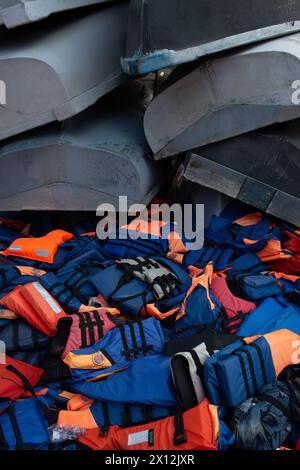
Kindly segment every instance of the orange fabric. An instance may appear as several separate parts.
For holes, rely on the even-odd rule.
[[[97,427],[97,424],[89,408],[85,408],[87,409],[83,409],[76,411],[68,411],[62,410],[59,412],[57,424],[65,426],[77,426],[84,429],[93,429]],[[98,431],[99,434],[99,428]]]
[[[162,227],[166,225],[166,222],[164,222],[160,220],[152,220],[150,221],[137,218],[132,221],[128,225],[122,226],[122,229],[126,229],[128,231],[132,231],[141,233],[158,237],[162,236],[161,235],[161,231]]]
[[[62,230],[55,230],[50,232],[45,236],[37,238],[20,238],[12,242],[8,248],[1,253],[5,256],[13,256],[40,261],[42,262],[53,263],[55,255],[60,245],[74,237],[72,234]]]
[[[86,409],[90,408],[90,407],[94,401],[94,400],[80,394],[73,394],[73,397],[70,398],[68,402],[67,407],[68,411],[77,411],[82,409]]]
[[[266,339],[270,346],[275,370],[277,376],[281,373],[284,368],[290,365],[295,364],[300,362],[300,336],[288,330],[280,330],[275,332],[264,335],[265,339]]]
[[[270,262],[279,259],[286,259],[291,258],[292,254],[293,253],[286,253],[282,250],[281,243],[279,240],[269,240],[266,246],[262,250],[257,253],[257,255],[262,262]],[[253,244],[257,242],[257,241],[250,240],[248,239],[244,239],[244,243],[250,245],[248,244]]]
[[[184,256],[184,254],[172,252],[171,251],[166,254],[167,258],[173,261],[178,263],[179,264],[183,264]]]
[[[211,262],[207,264],[207,265],[204,269],[202,274],[199,276],[192,279],[192,284],[187,293],[184,299],[181,307],[179,313],[182,317],[186,312],[186,303],[188,298],[193,292],[198,285],[202,285],[206,290],[208,300],[212,309],[214,309],[215,305],[212,300],[210,296],[210,288],[213,272],[213,263]]]
[[[37,391],[35,391],[36,396],[43,396],[47,394],[48,392],[48,388],[44,388],[44,389]],[[24,391],[21,396],[23,398],[32,398],[32,393],[29,391],[24,390]]]
[[[101,437],[98,427],[94,429],[88,429],[85,434],[78,439],[78,442],[86,446],[95,451],[100,450],[115,450],[113,446],[114,445],[111,439],[111,437],[118,428],[117,426],[111,426],[110,431],[106,437]]]
[[[236,221],[232,222],[238,225],[246,227],[247,226],[255,225],[261,222],[263,215],[262,213],[258,212],[255,213],[247,215],[235,220]]]
[[[215,420],[212,416],[208,400],[205,399],[201,404],[183,414],[184,427],[186,435],[186,442],[176,446],[174,443],[174,416],[146,424],[123,429],[119,428],[115,428],[112,432],[108,441],[108,445],[113,445],[114,450],[179,450],[217,450],[217,446],[215,424]],[[145,442],[134,443],[136,433],[140,433],[145,431]],[[153,440],[153,445],[149,444],[147,437],[147,430],[153,435],[148,439]]]
[[[163,320],[174,314],[179,311],[180,307],[173,309],[172,309],[166,312],[160,312],[158,308],[153,304],[147,304],[143,310],[142,308],[142,316],[152,316],[155,318],[159,320]]]
[[[55,335],[57,326],[58,320],[66,315],[56,300],[37,282],[33,282],[16,288],[0,300],[0,304],[3,305],[30,323],[36,329],[49,336]]]
[[[25,275],[29,276],[40,277],[47,273],[45,272],[47,271],[42,270],[29,266],[17,266],[18,271],[19,269],[20,274],[25,276]]]
[[[18,317],[15,313],[8,309],[0,309],[0,319],[5,319],[14,320],[18,318]]]
[[[284,368],[290,365],[300,363],[300,336],[286,329],[282,329],[271,333],[244,338],[244,340],[248,345],[262,336],[266,339],[270,347],[274,366],[277,377],[281,373]]]
[[[284,279],[294,283],[300,280],[300,276],[290,275],[283,273],[272,271],[267,274],[270,275],[274,277],[279,280],[283,278]]]

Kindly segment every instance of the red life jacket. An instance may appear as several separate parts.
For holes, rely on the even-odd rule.
[[[9,403],[19,398],[26,391],[31,391],[34,386],[38,383],[44,372],[43,370],[18,360],[6,356],[6,364],[0,364],[0,396],[1,400],[7,400],[9,406]]]
[[[111,311],[116,311],[116,309],[100,308],[96,310],[88,312],[77,313],[70,315],[66,318],[61,319],[58,324],[58,334],[52,339],[50,351],[53,355],[59,355],[63,360],[70,351],[89,347],[97,342],[109,331],[117,325],[110,319],[108,313]],[[67,321],[68,325],[64,325]]]
[[[216,276],[212,279],[211,288],[213,293],[222,305],[225,311],[224,316],[223,328],[232,334],[236,333],[247,315],[252,311],[256,309],[256,305],[253,303],[240,298],[233,295],[228,286],[225,278]]]
[[[0,304],[4,306],[29,322],[32,326],[48,336],[54,336],[56,332],[58,320],[66,315],[59,304],[39,282],[33,282],[16,288],[0,300]]]
[[[181,414],[169,417],[143,425],[135,426],[127,428],[113,427],[107,437],[99,437],[99,430],[88,430],[86,434],[79,439],[80,442],[96,450],[169,450],[217,450],[217,443],[219,435],[219,425],[217,413],[217,407],[209,404],[208,400],[205,399],[201,404],[196,407]]]
[[[275,271],[287,274],[299,274],[300,272],[300,253],[298,253],[287,259],[282,259],[274,261],[270,266]]]

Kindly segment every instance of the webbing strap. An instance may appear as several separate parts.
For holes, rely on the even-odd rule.
[[[123,324],[122,324],[118,326],[118,327],[120,331],[121,338],[124,350],[122,352],[125,356],[126,360],[130,360],[131,358],[130,350],[128,345],[126,336],[125,332],[125,328]]]
[[[129,427],[133,425],[133,423],[131,411],[131,405],[129,404],[124,404],[124,426]]]
[[[240,364],[242,372],[243,378],[245,385],[247,398],[250,398],[252,395],[250,391],[247,375],[246,371],[246,367],[245,365],[243,356],[239,353],[237,352],[235,352],[231,355],[234,355],[238,357]]]
[[[36,394],[34,389],[26,377],[17,369],[12,365],[8,365],[7,367],[6,365],[6,370],[7,370],[13,373],[17,376],[19,377],[23,384],[25,389],[31,393],[35,398],[36,396]]]
[[[184,423],[183,416],[180,410],[178,409],[175,414],[174,417],[174,435],[173,442],[175,446],[177,446],[183,444],[187,441],[186,433],[184,427]]]
[[[5,448],[9,448],[9,445],[5,437],[3,429],[1,423],[0,424],[0,442],[2,447]]]
[[[90,312],[85,312],[84,314],[86,322],[86,327],[89,333],[90,340],[90,344],[95,344],[94,324],[92,320]]]
[[[100,436],[102,437],[106,437],[109,431],[111,425],[110,421],[108,405],[107,402],[102,402],[101,404],[104,422],[100,430]]]
[[[104,322],[101,318],[99,314],[100,313],[96,311],[95,313],[94,311],[94,317],[96,324],[98,328],[98,334],[99,338],[102,338],[103,336],[103,330]]]
[[[257,351],[260,365],[262,373],[262,376],[264,384],[267,384],[268,382],[266,367],[264,361],[263,355],[261,350],[259,346],[258,345],[254,343],[250,343],[249,346],[253,348]]]
[[[144,405],[143,408],[143,412],[142,410],[144,420],[148,422],[152,422],[154,418],[153,415],[153,407],[150,405]]]
[[[135,333],[134,325],[132,322],[128,322],[128,324],[130,331],[133,348],[131,351],[132,352],[133,352],[134,357],[138,357],[139,353],[139,349]]]
[[[9,407],[7,411],[7,413],[11,422],[12,428],[15,436],[16,442],[16,449],[20,450],[21,449],[23,448],[23,441],[22,436],[16,417],[14,409],[11,407]]]
[[[141,320],[137,320],[137,322],[140,334],[142,345],[142,349],[144,357],[145,356],[148,354],[149,350],[153,348],[153,346],[147,344],[145,334],[143,325]]]
[[[244,351],[247,357],[249,365],[249,368],[251,376],[253,387],[253,391],[254,395],[256,395],[258,391],[258,387],[256,378],[255,374],[255,370],[254,366],[253,359],[250,352],[245,348]]]
[[[76,313],[76,314],[79,318],[79,327],[81,334],[81,348],[83,348],[87,347],[87,342],[86,327],[83,315],[84,314],[80,314]]]

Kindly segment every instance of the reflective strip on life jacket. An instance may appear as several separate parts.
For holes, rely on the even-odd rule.
[[[8,308],[29,322],[32,326],[48,336],[52,336],[56,333],[56,329],[58,320],[66,315],[59,304],[57,302],[39,282],[33,282],[23,286],[19,286],[3,298],[1,299],[0,304]]]
[[[10,246],[0,254],[7,256],[12,256],[34,260],[53,264],[55,255],[60,245],[65,242],[75,237],[72,234],[62,230],[54,230],[43,237],[35,238],[20,238],[12,242]]]

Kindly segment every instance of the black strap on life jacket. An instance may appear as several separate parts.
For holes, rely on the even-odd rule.
[[[142,410],[143,418],[145,422],[152,422],[154,420],[153,411],[153,407],[150,405],[144,405]]]
[[[141,339],[142,344],[142,348],[141,349],[143,353],[143,354],[145,357],[152,348],[153,350],[153,346],[147,344],[145,334],[143,325],[142,321],[138,319],[137,322]]]
[[[98,312],[93,312],[94,318],[92,318],[92,312],[82,312],[84,313],[79,313],[75,314],[79,317],[79,326],[81,333],[81,348],[84,348],[88,346],[93,345],[96,341],[94,329],[95,325],[98,330],[98,335],[99,339],[103,337],[103,327],[104,323],[101,318]],[[87,331],[89,334],[89,342],[87,336]]]
[[[127,341],[125,330],[125,328],[123,324],[121,324],[118,326],[120,333],[123,346],[123,350],[122,353],[128,361],[131,360],[131,356],[129,347]]]
[[[139,354],[139,349],[135,333],[134,325],[132,322],[128,322],[128,326],[129,326],[132,343],[133,347],[132,350],[129,351],[132,352],[135,358],[137,358]]]
[[[174,418],[174,435],[173,442],[175,446],[178,446],[187,442],[187,438],[186,433],[184,426],[184,422],[183,415],[180,409],[178,408],[175,413]]]
[[[28,391],[35,397],[37,396],[33,387],[25,376],[17,369],[12,365],[8,365],[7,367],[6,365],[6,370],[7,370],[15,374],[20,379],[24,386],[24,389]]]
[[[64,283],[76,298],[83,304],[85,304],[86,300],[82,295],[81,293],[81,289],[86,285],[90,283],[88,277],[88,272],[79,269],[70,275],[64,282]],[[77,276],[77,279],[73,282],[72,282],[74,278],[76,278]]]
[[[125,404],[124,405],[124,412],[123,410],[124,416],[124,425],[125,427],[129,427],[133,425],[133,423],[131,411],[131,405],[127,403]]]
[[[12,406],[7,409],[7,415],[8,415],[11,422],[12,427],[16,442],[16,448],[17,450],[21,450],[23,447],[23,441],[21,432],[16,418],[15,411]]]
[[[285,417],[286,416],[288,419],[292,419],[293,420],[289,409],[286,407],[278,400],[272,396],[267,394],[259,394],[256,398],[261,401],[267,402],[271,404],[281,411]]]
[[[62,283],[58,282],[51,285],[46,288],[51,295],[60,303],[67,306],[69,301],[72,300],[73,296],[69,289]]]
[[[235,352],[231,354],[234,355],[238,357],[240,364],[243,378],[245,385],[247,398],[250,398],[252,395],[250,390],[249,383],[246,371],[246,366],[244,360],[244,358],[241,353],[237,352]]]
[[[120,332],[124,350],[121,352],[127,360],[130,360],[138,357],[142,353],[145,357],[153,347],[153,346],[147,344],[143,325],[141,320],[137,320],[136,322],[125,322],[129,329],[132,343],[132,348],[129,347],[126,336],[125,328],[122,324],[118,326]],[[137,325],[139,330],[141,345],[140,347],[137,337],[135,329],[135,325]]]
[[[9,445],[5,437],[5,436],[1,423],[0,424],[0,447],[5,448],[3,449],[8,449],[9,447]]]
[[[101,402],[102,411],[103,415],[104,422],[100,429],[100,437],[105,437],[107,436],[111,425],[109,413],[108,403],[106,402]]]
[[[247,346],[254,348],[257,352],[261,370],[262,372],[263,383],[266,384],[268,383],[267,373],[265,364],[262,352],[260,348],[257,344],[253,343],[251,343]]]

